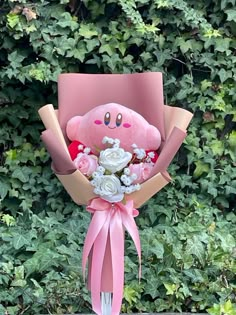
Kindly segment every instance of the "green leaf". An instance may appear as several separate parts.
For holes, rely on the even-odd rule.
[[[145,294],[150,294],[153,299],[155,299],[158,295],[158,287],[156,281],[147,281],[146,285],[145,286]],[[152,279],[154,279],[153,277]]]
[[[186,253],[189,254],[195,255],[199,260],[201,264],[204,264],[204,256],[205,250],[203,245],[201,241],[200,242],[197,236],[193,236],[193,238],[191,238],[187,239]]]
[[[229,136],[228,141],[229,145],[234,151],[236,154],[236,131],[232,131]]]
[[[26,286],[27,282],[26,280],[14,280],[11,282],[11,286],[16,287],[22,287]]]
[[[163,283],[167,291],[166,294],[169,295],[174,295],[177,288],[177,285],[175,284]]]
[[[229,46],[232,40],[229,38],[225,38],[226,37],[222,38],[216,38],[215,41],[216,42],[215,46],[215,50],[220,52],[224,52],[228,50],[229,48]]]
[[[210,143],[210,147],[214,155],[219,155],[221,156],[223,154],[224,150],[224,146],[223,141],[215,140]]]
[[[28,182],[29,178],[29,175],[25,172],[23,171],[26,169],[22,170],[21,168],[18,168],[14,170],[12,174],[12,178],[16,178],[20,180],[20,181],[24,183]]]
[[[18,25],[20,21],[19,16],[18,14],[10,13],[7,16],[7,22],[10,27],[13,28]]]
[[[26,235],[16,233],[13,238],[13,245],[16,250],[17,250],[24,246],[24,245],[28,245],[30,241]]]
[[[16,222],[15,218],[8,214],[3,214],[1,220],[1,221],[7,225],[8,226],[13,226],[17,223]]]
[[[225,12],[227,15],[227,21],[232,21],[236,22],[236,12],[235,7],[234,9],[230,9],[225,11]]]
[[[219,78],[220,76],[220,80],[222,83],[225,82],[228,78],[232,78],[232,71],[228,70],[227,72],[226,70],[222,68],[218,73]]]
[[[106,44],[102,45],[99,49],[99,53],[101,53],[101,54],[105,52],[106,53],[110,56],[112,56],[114,54],[114,50],[109,44]]]
[[[10,188],[9,184],[6,182],[4,182],[0,180],[0,195],[1,199],[4,199],[7,195],[8,192]]]
[[[16,280],[23,279],[24,279],[24,266],[22,265],[20,266],[18,266],[14,268],[15,278]]]
[[[94,36],[97,36],[98,34],[98,33],[94,25],[94,24],[91,23],[87,24],[81,23],[80,25],[79,34],[85,38],[89,39]]]
[[[199,177],[204,173],[208,173],[210,169],[209,166],[210,165],[201,161],[196,161],[198,162],[195,162],[196,167],[193,174],[194,177]]]
[[[157,258],[161,259],[163,258],[164,250],[163,244],[162,244],[157,240],[153,240],[152,245],[150,248],[150,252],[151,252],[156,255]]]

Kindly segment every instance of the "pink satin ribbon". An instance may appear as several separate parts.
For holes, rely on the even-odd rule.
[[[134,218],[139,214],[138,210],[134,209],[132,200],[128,201],[124,204],[120,202],[114,204],[106,201],[100,198],[95,198],[87,205],[87,211],[93,213],[93,215],[86,237],[84,245],[82,261],[82,269],[85,276],[86,263],[92,250],[90,272],[92,305],[93,309],[98,315],[102,315],[100,294],[101,292],[102,271],[105,252],[108,239],[110,237],[113,289],[113,293],[112,308],[111,315],[118,315],[121,308],[123,295],[124,277],[124,228],[127,230],[134,242],[138,254],[139,262],[139,279],[141,275],[141,248],[139,234]]]

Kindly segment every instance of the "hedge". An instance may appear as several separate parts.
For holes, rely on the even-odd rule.
[[[81,249],[90,217],[83,208],[74,205],[50,169],[50,159],[40,140],[40,132],[44,129],[36,111],[43,105],[49,103],[57,104],[57,77],[59,73],[73,72],[88,73],[130,73],[148,71],[161,71],[164,76],[165,104],[183,107],[195,113],[188,135],[169,170],[174,180],[142,208],[137,219],[142,243],[143,269],[141,283],[137,278],[137,259],[132,241],[127,237],[125,262],[126,272],[126,283],[122,310],[126,312],[207,312],[216,315],[225,314],[236,315],[235,301],[236,297],[236,217],[235,206],[236,184],[236,111],[235,107],[236,91],[235,83],[236,73],[235,37],[236,21],[235,0],[83,0],[0,1],[0,107],[0,314],[55,314],[79,312],[91,312],[91,303],[81,274]]]

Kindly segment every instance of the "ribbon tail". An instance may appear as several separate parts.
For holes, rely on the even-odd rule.
[[[112,308],[111,315],[119,315],[122,303],[123,294],[124,278],[124,233],[120,211],[116,211],[111,219],[110,224],[110,231],[111,253],[112,262],[113,286],[113,297]]]
[[[85,273],[86,263],[90,252],[95,241],[105,222],[109,213],[106,211],[96,211],[93,215],[91,222],[89,226],[87,234],[85,239],[83,251],[82,260],[82,268],[84,277],[85,277]]]
[[[110,220],[110,215],[108,215],[106,220],[97,237],[94,243],[93,248],[93,253],[91,271],[91,289],[92,307],[95,313],[99,314],[97,315],[102,315],[101,304],[100,296],[101,288],[101,278],[104,258],[106,247],[109,228]]]
[[[123,212],[121,212],[122,221],[124,226],[130,235],[134,243],[138,254],[139,262],[139,280],[141,277],[141,246],[139,234],[137,226],[134,219],[130,214]]]

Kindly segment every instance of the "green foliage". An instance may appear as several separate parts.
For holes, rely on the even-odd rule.
[[[0,312],[14,315],[55,314],[81,312],[91,312],[89,296],[82,278],[81,265],[81,254],[84,238],[90,218],[86,211],[72,202],[50,169],[50,159],[40,141],[40,132],[44,129],[37,114],[38,107],[48,103],[56,104],[57,93],[56,84],[58,74],[64,72],[97,73],[128,73],[148,71],[161,71],[164,75],[165,100],[167,104],[179,106],[194,112],[194,118],[188,130],[188,136],[169,170],[174,180],[142,208],[137,219],[142,243],[142,278],[140,284],[137,278],[137,259],[134,247],[130,239],[126,240],[126,284],[124,295],[123,311],[134,312],[159,312],[163,311],[208,312],[214,315],[235,314],[236,230],[235,198],[236,192],[236,111],[235,24],[235,0],[204,1],[168,0],[99,0],[61,0],[9,1],[1,1],[0,38],[0,194]]]

